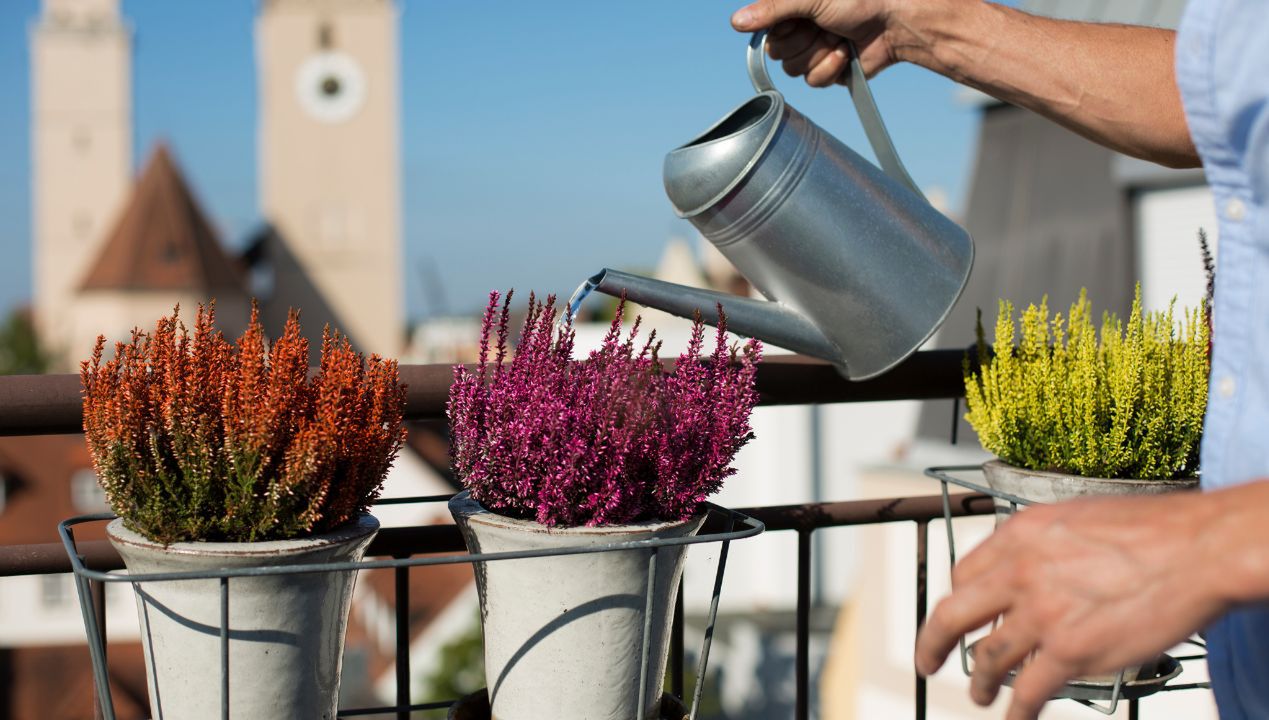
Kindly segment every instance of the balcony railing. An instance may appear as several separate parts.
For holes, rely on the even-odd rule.
[[[807,720],[810,710],[810,621],[814,532],[822,529],[882,523],[913,523],[917,539],[913,573],[917,596],[912,618],[919,627],[927,612],[926,582],[928,523],[945,517],[942,495],[745,508],[741,511],[765,523],[767,531],[797,533],[796,654],[795,667],[796,695],[794,718]],[[963,351],[921,351],[881,378],[854,383],[843,380],[829,364],[796,356],[772,356],[760,366],[757,382],[763,406],[959,398],[962,393]],[[73,375],[0,377],[0,436],[81,432],[79,378]],[[382,529],[367,554],[397,558],[464,550],[461,536],[453,525]],[[402,381],[408,385],[407,416],[408,420],[442,420],[452,372],[448,365],[402,366]],[[408,568],[396,568],[395,575],[396,649],[396,706],[375,710],[406,719],[410,714],[409,597]],[[0,546],[0,577],[71,572],[71,565],[60,542],[34,545]],[[681,699],[684,685],[682,598],[680,594],[671,646],[671,692]],[[87,567],[100,570],[121,569],[122,562],[107,541],[78,542]],[[951,516],[992,514],[991,498],[972,493],[952,496]],[[913,673],[914,717],[926,717],[926,681]],[[104,591],[98,582],[93,589],[99,628],[105,628]],[[1130,703],[1130,717],[1137,717],[1136,702]]]

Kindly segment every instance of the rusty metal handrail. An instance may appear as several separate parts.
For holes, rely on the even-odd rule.
[[[762,405],[779,405],[949,398],[963,394],[962,361],[966,354],[964,350],[933,350],[916,353],[885,375],[868,381],[852,382],[844,379],[826,362],[796,355],[769,355],[758,368],[757,385]],[[80,380],[75,374],[0,376],[0,436],[76,433],[82,431]],[[450,365],[407,365],[400,368],[401,379],[407,386],[406,417],[412,420],[438,419],[444,417],[446,401],[453,374]]]

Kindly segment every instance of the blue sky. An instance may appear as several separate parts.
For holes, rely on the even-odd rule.
[[[652,266],[670,235],[690,236],[691,227],[674,215],[660,185],[663,154],[695,136],[752,93],[744,69],[745,37],[732,31],[727,20],[740,1],[645,0],[637,4],[570,0],[504,3],[403,0],[401,22],[402,168],[406,299],[411,316],[473,310],[493,288],[567,293],[584,277],[605,266],[636,268]],[[230,246],[261,221],[256,202],[255,94],[252,25],[255,0],[123,0],[124,13],[134,29],[134,149],[138,163],[158,138],[170,141],[194,189]],[[973,160],[977,112],[957,101],[955,85],[918,67],[896,67],[874,80],[873,90],[907,167],[921,187],[939,187],[959,208]],[[0,84],[10,95],[0,113],[0,313],[30,298],[29,81],[27,32],[40,7],[37,0],[6,0],[0,4]],[[853,147],[869,154],[845,89],[814,90],[773,70],[776,83],[794,106]]]

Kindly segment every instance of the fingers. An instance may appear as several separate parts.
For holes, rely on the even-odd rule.
[[[1042,530],[1047,520],[1044,508],[1029,508],[1012,516],[990,536],[968,554],[958,560],[952,572],[953,588],[974,584],[980,577],[1000,567],[1003,562],[1016,557],[1017,548],[1026,543],[1034,541],[1034,534]]]
[[[811,87],[827,87],[836,83],[842,76],[848,66],[849,56],[846,45],[842,42],[806,73],[805,80]]]
[[[783,70],[792,77],[805,76],[806,82],[813,87],[826,87],[835,83],[847,65],[848,57],[845,43],[840,36],[822,30],[810,22],[802,20],[789,20],[776,24],[772,29],[767,43],[768,52],[773,59],[782,61]]]
[[[767,41],[767,52],[773,60],[787,60],[815,50],[821,42],[822,31],[815,24],[805,21],[794,20],[777,24]]]
[[[1019,673],[1013,684],[1012,698],[1005,720],[1035,720],[1046,702],[1052,698],[1075,673],[1068,667],[1041,651]]]
[[[732,17],[732,24],[735,29],[742,32],[751,32],[768,28],[779,22],[795,18],[809,18],[814,16],[818,0],[759,0],[738,10]]]
[[[915,659],[917,670],[923,675],[929,675],[937,671],[964,634],[983,626],[1007,610],[1007,594],[992,577],[954,592],[938,604],[917,637]]]
[[[970,694],[975,703],[985,706],[990,705],[995,699],[1008,673],[1021,665],[1023,661],[1036,647],[1036,639],[1031,631],[1031,624],[1021,621],[1015,616],[1007,616],[1004,622],[988,636],[978,641],[974,647],[974,667],[971,679]]]
[[[783,68],[787,74],[794,77],[806,75],[809,79],[810,72],[819,72],[819,66],[831,57],[842,45],[840,38],[827,33],[819,33],[818,37],[801,53],[789,57],[783,61]]]

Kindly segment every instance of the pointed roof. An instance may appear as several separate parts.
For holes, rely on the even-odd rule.
[[[243,290],[242,272],[225,252],[211,226],[179,171],[166,145],[160,143],[151,154],[133,190],[124,211],[81,284],[81,290],[199,290],[206,291]]]

